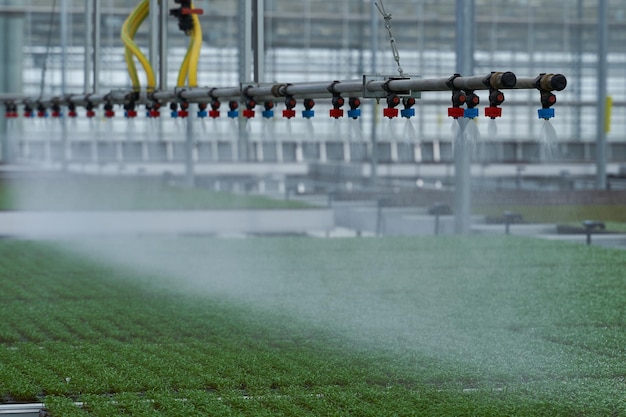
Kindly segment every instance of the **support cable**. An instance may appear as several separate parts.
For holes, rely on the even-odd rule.
[[[392,52],[395,61],[397,65],[397,70],[402,78],[406,78],[404,72],[400,64],[400,57],[395,38],[392,33],[391,28],[391,23],[392,15],[385,10],[383,0],[377,0],[380,2],[380,6],[377,2],[374,3],[383,17],[385,21],[385,27],[387,30],[389,35]]]

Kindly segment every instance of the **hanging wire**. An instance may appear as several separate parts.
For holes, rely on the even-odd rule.
[[[43,62],[42,69],[40,85],[40,94],[39,98],[41,99],[43,95],[45,84],[45,77],[46,75],[48,58],[51,45],[53,28],[54,28],[54,21],[57,3],[57,0],[54,0],[50,17],[47,44]]]

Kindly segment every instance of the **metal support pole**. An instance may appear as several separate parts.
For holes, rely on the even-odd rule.
[[[459,127],[455,141],[455,150],[454,154],[455,168],[455,234],[469,234],[471,223],[471,160],[470,149],[464,138],[464,131],[470,119],[459,119]],[[461,74],[472,74],[474,67],[474,40],[475,6],[475,0],[456,0],[456,64],[457,72]]]
[[[24,3],[20,0],[9,0],[5,6],[13,6],[9,10],[0,14],[0,44],[4,46],[0,50],[0,90],[9,93],[21,93],[23,81],[23,58],[24,36]],[[16,145],[13,141],[15,139],[8,134],[12,133],[8,130],[8,122],[5,118],[5,109],[0,106],[0,162],[5,163],[10,163],[14,162],[16,155]],[[20,126],[14,126],[15,129]]]
[[[239,80],[242,84],[251,81],[252,57],[252,0],[239,0],[239,61]]]
[[[596,131],[596,189],[603,190],[607,189],[606,169],[607,155],[605,119],[606,110],[608,64],[607,56],[608,54],[608,0],[599,0],[598,27],[597,66],[597,102]]]
[[[265,30],[264,25],[264,21],[265,9],[264,0],[253,0],[254,25],[252,34],[254,47],[254,72],[253,81],[260,83],[265,81],[265,43],[264,34]]]
[[[10,159],[9,143],[7,127],[7,120],[5,116],[5,109],[0,106],[0,163],[8,163]],[[5,91],[7,90],[6,76],[9,62],[6,58],[6,49],[2,48],[0,51],[0,90]],[[6,29],[9,16],[3,13],[0,13],[0,45],[6,45],[11,44],[7,42],[5,33],[8,32]]]
[[[239,23],[239,79],[241,84],[248,83],[251,79],[252,57],[252,0],[239,0],[239,14],[240,18]],[[249,161],[249,141],[247,129],[248,120],[240,115],[239,120],[238,141],[239,161]]]
[[[582,86],[583,70],[582,66],[583,56],[583,38],[582,21],[584,16],[583,9],[583,0],[577,0],[576,11],[576,18],[575,23],[578,30],[575,30],[573,35],[575,48],[573,73],[575,82],[574,93],[580,97],[582,96]],[[575,117],[574,118],[575,128],[573,134],[575,140],[582,140],[582,106],[576,106],[574,110]]]
[[[93,85],[92,92],[95,94],[99,93],[100,71],[101,62],[100,58],[101,50],[101,28],[102,0],[94,0],[93,28],[94,26],[93,35]]]
[[[168,79],[168,36],[168,21],[169,13],[167,0],[161,0],[160,3],[161,10],[160,11],[160,25],[159,54],[160,58],[159,63],[159,89],[163,91],[167,89]]]
[[[91,91],[92,63],[93,42],[94,38],[93,34],[94,30],[93,13],[93,0],[85,0],[85,33],[84,56],[84,92],[87,93]]]
[[[156,67],[161,57],[159,56],[160,28],[160,0],[150,0],[149,9],[149,59],[152,66]]]
[[[372,186],[376,186],[377,182],[378,153],[377,150],[377,135],[378,113],[378,104],[376,101],[372,101],[371,108],[372,115],[371,130],[371,175],[370,180]],[[378,10],[375,4],[372,2],[370,10],[370,27],[371,37],[370,41],[371,45],[371,73],[374,74],[377,72],[377,54],[379,47],[379,41]]]
[[[67,58],[68,36],[68,0],[61,0],[60,19],[61,57],[61,95],[64,96],[67,92]],[[67,128],[67,114],[62,114],[62,116],[59,120],[61,127],[61,137],[63,149],[62,158],[62,169],[67,171],[69,160],[68,155],[69,145],[69,138]]]
[[[195,183],[195,179],[194,162],[193,158],[194,154],[194,122],[195,118],[192,117],[188,117],[184,120],[186,124],[186,135],[185,158],[185,185],[190,188],[194,187]]]
[[[66,76],[67,72],[67,56],[68,34],[68,5],[67,0],[61,0],[60,17],[60,29],[61,51],[61,94],[65,95],[67,91],[67,80]]]

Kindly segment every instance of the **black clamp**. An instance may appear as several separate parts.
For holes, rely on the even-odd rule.
[[[462,106],[467,102],[467,97],[465,93],[460,89],[456,87],[454,83],[455,79],[461,77],[461,74],[456,73],[450,77],[446,82],[446,86],[452,90],[452,107],[457,108]]]
[[[178,25],[180,30],[184,32],[188,35],[193,28],[193,15],[203,15],[203,9],[193,9],[191,6],[191,0],[175,0],[175,3],[182,5],[176,9],[170,9],[169,14],[174,17],[178,19]]]

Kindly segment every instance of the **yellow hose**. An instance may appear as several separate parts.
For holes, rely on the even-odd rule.
[[[137,52],[135,55],[142,65],[146,73],[147,81],[147,89],[149,92],[153,91],[156,87],[156,79],[154,71],[150,62],[137,46]],[[149,14],[149,0],[145,0],[145,6],[138,17],[138,21],[136,25],[130,33],[132,37],[131,39],[135,45],[134,40],[135,35],[141,24],[147,17]]]
[[[134,55],[142,66],[146,73],[147,81],[147,91],[154,91],[156,84],[156,79],[153,68],[148,60],[139,48],[134,41],[134,37],[139,27],[149,14],[149,0],[143,0],[137,8],[131,14],[124,24],[121,31],[121,38],[125,46],[125,58],[128,66],[129,72],[133,86],[136,90],[140,90],[140,85],[135,64],[133,58]]]
[[[197,15],[193,15],[194,26],[193,37],[194,40],[191,46],[193,51],[192,56],[190,60],[188,81],[190,87],[197,87],[197,79],[198,65],[202,43],[202,31],[199,18]]]
[[[129,17],[122,29],[122,33],[127,33],[130,38],[133,38],[141,23],[140,14],[144,5],[140,4]],[[125,59],[127,63],[129,73],[133,86],[136,91],[140,90],[140,83],[135,63],[133,57],[133,51],[127,46],[125,46]]]
[[[131,50],[125,45],[125,60],[127,64],[129,74],[134,89],[140,89],[140,84],[136,67]],[[141,6],[140,4],[138,7],[136,7],[123,24],[121,34],[122,32],[122,37],[124,33],[128,32],[128,27],[136,25],[138,12]]]
[[[193,41],[194,43],[194,38],[192,37],[185,56],[179,70],[177,81],[177,87],[181,87],[185,86],[189,70],[190,62],[191,57],[193,48],[192,47]]]
[[[186,85],[185,82],[187,78],[189,87],[197,87],[197,71],[202,43],[202,31],[199,18],[196,14],[192,15],[193,23],[193,27],[189,34],[191,39],[186,54],[179,71],[177,82],[177,87],[182,87]],[[193,2],[190,7],[194,7]]]

